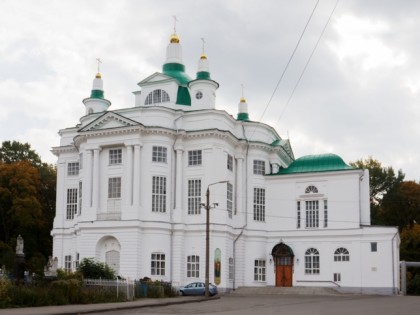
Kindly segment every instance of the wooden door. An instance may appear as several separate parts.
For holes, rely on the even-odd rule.
[[[277,265],[276,268],[276,286],[281,287],[292,287],[292,265]]]

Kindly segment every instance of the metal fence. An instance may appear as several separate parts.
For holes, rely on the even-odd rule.
[[[91,279],[90,279],[84,279],[84,286],[88,287],[92,287],[99,290],[107,290],[111,291],[115,293],[117,297],[123,297],[127,300],[133,300],[135,295],[135,281],[127,279],[125,280],[116,279],[116,280]]]

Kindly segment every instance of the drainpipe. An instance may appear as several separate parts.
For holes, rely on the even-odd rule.
[[[398,234],[398,229],[397,231],[393,237],[391,241],[392,257],[392,277],[393,289],[392,289],[394,294],[396,294],[395,289],[395,271],[394,250],[394,240],[395,238]]]

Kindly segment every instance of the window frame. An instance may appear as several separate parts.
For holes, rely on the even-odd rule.
[[[320,273],[320,256],[319,251],[315,248],[310,248],[306,250],[305,255],[305,274],[310,275],[319,275]]]
[[[306,220],[305,227],[306,229],[310,229],[319,228],[319,200],[305,200],[305,214]]]
[[[254,281],[261,282],[266,282],[266,260],[264,259],[255,259],[254,262]]]
[[[148,105],[159,104],[163,103],[170,102],[170,98],[168,93],[165,90],[161,89],[155,89],[148,94],[145,100],[144,105]]]
[[[227,168],[228,170],[233,172],[233,156],[229,154],[227,154]]]
[[[64,270],[66,273],[70,273],[72,270],[72,255],[65,255],[64,258]]]
[[[122,182],[121,177],[109,177],[108,180],[108,199],[121,199],[121,188]]]
[[[200,215],[201,213],[201,179],[188,179],[187,187],[188,191],[187,193],[188,207],[188,214],[191,215]]]
[[[254,187],[253,198],[253,217],[254,221],[263,222],[265,222],[265,188],[259,187]]]
[[[75,217],[77,213],[78,203],[78,188],[67,188],[66,208],[66,220],[73,220]]]
[[[267,161],[263,160],[254,159],[253,162],[253,174],[256,175],[265,175],[266,163],[266,162]]]
[[[203,158],[202,150],[200,149],[198,150],[189,150],[188,153],[188,166],[201,166],[202,164],[202,156]]]
[[[233,184],[232,184],[228,182],[227,185],[227,197],[226,206],[229,219],[230,218],[232,218],[233,210]]]
[[[109,165],[121,165],[122,163],[122,148],[115,148],[113,149],[109,149]]]
[[[334,262],[346,262],[350,261],[350,255],[349,251],[345,248],[344,247],[340,247],[336,249],[334,253]]]
[[[200,276],[200,256],[196,255],[190,255],[188,256],[187,257],[187,278],[199,278]]]
[[[152,162],[165,163],[167,163],[167,148],[163,146],[153,146],[152,149]]]
[[[68,162],[67,167],[67,175],[70,176],[75,176],[79,175],[80,163],[78,162]]]
[[[166,266],[166,257],[164,253],[158,252],[154,252],[152,253],[151,254],[151,275],[154,276],[165,276]]]
[[[166,199],[167,201],[166,195],[167,191],[166,189],[166,185],[167,181],[165,176],[153,176],[152,179],[152,212],[161,213],[166,213]]]
[[[228,279],[232,281],[233,279],[234,281],[234,259],[233,257],[229,257],[228,262]]]

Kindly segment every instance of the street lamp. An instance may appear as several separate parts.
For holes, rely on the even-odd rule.
[[[209,252],[210,244],[209,245],[210,237],[210,189],[209,191],[210,186],[217,184],[224,183],[228,183],[229,181],[227,180],[223,180],[225,181],[220,181],[209,184],[207,188],[206,195],[206,204],[202,204],[202,205],[206,210],[206,254],[205,285],[205,297],[208,298],[209,296],[209,276],[210,256]],[[213,206],[217,206],[219,204],[215,203],[217,204],[213,204]]]

